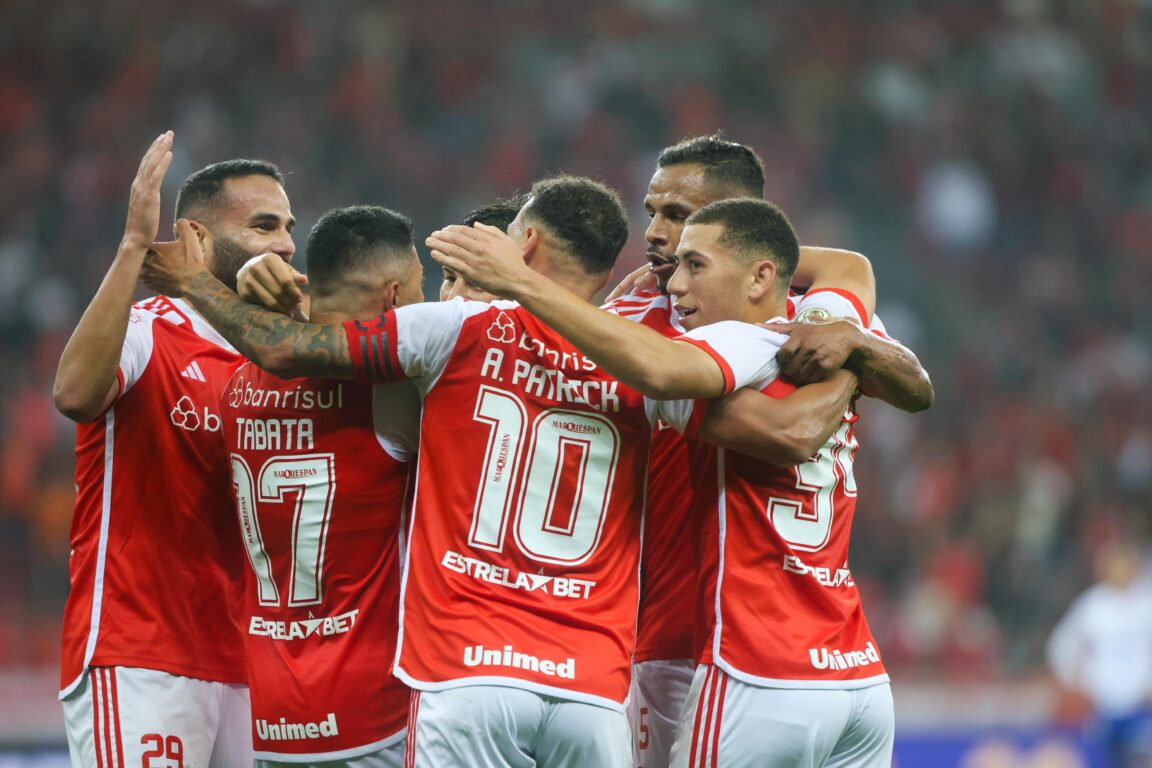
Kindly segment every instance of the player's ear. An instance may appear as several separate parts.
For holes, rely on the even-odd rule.
[[[748,279],[748,294],[751,299],[758,300],[767,295],[774,289],[777,275],[777,266],[772,260],[757,260],[753,265]]]
[[[540,236],[538,230],[534,227],[529,226],[525,230],[525,239],[522,245],[522,254],[525,262],[530,264],[535,254],[536,249],[540,242]]]
[[[399,305],[399,301],[401,292],[401,286],[399,280],[392,280],[387,283],[384,289],[382,298],[381,313],[385,313]]]

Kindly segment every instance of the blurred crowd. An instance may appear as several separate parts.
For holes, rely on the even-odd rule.
[[[1072,598],[1089,583],[1094,552],[1119,537],[1143,543],[1152,506],[1152,407],[1142,404],[1152,368],[1152,4],[1145,0],[886,0],[882,2],[689,0],[377,2],[257,0],[35,2],[6,0],[0,14],[0,502],[0,668],[55,664],[67,576],[74,428],[53,410],[50,394],[58,354],[117,249],[132,175],[145,146],[165,128],[176,131],[175,159],[164,191],[168,210],[183,176],[211,162],[237,156],[265,157],[283,168],[302,236],[324,209],[365,201],[403,210],[424,233],[556,170],[598,177],[620,190],[633,215],[633,236],[618,273],[643,261],[643,192],[661,146],[716,129],[759,150],[768,171],[767,197],[790,214],[803,242],[852,248],[870,256],[879,280],[879,312],[891,332],[919,354],[936,384],[936,406],[915,417],[863,403],[857,471],[860,497],[851,565],[893,677],[930,679],[1029,674],[1044,668],[1044,640]],[[440,272],[430,262],[429,297]]]

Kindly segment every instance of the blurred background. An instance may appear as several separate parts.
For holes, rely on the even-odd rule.
[[[632,237],[617,274],[643,263],[643,195],[659,149],[684,137],[716,131],[755,148],[767,164],[767,197],[789,213],[804,243],[848,247],[870,256],[879,281],[878,311],[892,333],[919,354],[936,386],[936,406],[914,417],[864,403],[857,466],[860,495],[851,565],[893,679],[898,721],[898,766],[1105,766],[1094,740],[1091,700],[1056,680],[1046,658],[1047,638],[1072,601],[1098,577],[1092,565],[1119,540],[1143,553],[1152,502],[1152,408],[1145,402],[1152,375],[1152,3],[1147,0],[878,0],[874,2],[689,0],[396,2],[229,0],[170,2],[4,0],[0,10],[0,658],[0,766],[59,765],[64,732],[55,693],[72,498],[73,425],[54,411],[49,393],[59,352],[117,250],[132,177],[144,148],[163,129],[175,130],[175,158],[165,186],[165,238],[176,188],[185,175],[213,161],[240,156],[266,157],[286,171],[301,253],[308,228],[329,207],[374,202],[408,212],[422,235],[551,171],[598,177],[620,190],[633,218]],[[1127,677],[1152,688],[1151,637],[1130,640]],[[427,296],[434,298],[440,270],[428,260]],[[1136,599],[1152,594],[1152,581],[1137,573]]]

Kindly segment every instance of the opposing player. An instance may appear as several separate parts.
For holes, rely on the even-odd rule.
[[[281,379],[245,361],[230,380],[219,404],[249,568],[246,585],[249,673],[257,766],[323,764],[362,767],[401,766],[410,691],[389,672],[397,646],[402,511],[417,440],[420,404],[416,389],[407,383],[373,386],[344,381],[309,378]],[[410,220],[392,211],[374,206],[354,206],[325,213],[310,232],[306,249],[313,320],[324,324],[371,318],[396,306],[421,301],[423,271],[412,241]]]
[[[694,614],[684,607],[694,604],[698,529],[690,522],[692,468],[686,439],[672,429],[660,429],[654,435],[649,470],[648,505],[650,524],[645,527],[642,588],[630,715],[637,746],[637,765],[643,768],[666,767],[678,722],[695,671]],[[915,357],[895,343],[879,337],[868,338],[861,329],[871,302],[871,268],[863,257],[847,251],[802,246],[792,285],[806,290],[806,295],[789,298],[789,315],[801,314],[852,317],[856,322],[832,321],[819,328],[820,344],[809,335],[809,326],[792,323],[772,327],[792,334],[778,356],[791,376],[808,374],[808,380],[825,378],[852,355],[855,370],[870,371],[862,385],[883,393],[895,392],[896,405],[923,397],[924,386],[930,401],[931,385]],[[765,172],[760,158],[747,146],[712,135],[690,138],[661,151],[643,203],[650,219],[645,235],[648,261],[641,287],[633,288],[606,305],[607,309],[673,338],[684,331],[666,286],[676,267],[676,253],[686,218],[710,202],[743,197],[762,198]],[[745,440],[734,443],[733,423],[728,420],[726,445],[762,457],[764,445],[780,440],[779,414],[790,415],[788,399],[772,400],[742,391],[712,405],[713,416],[740,420]],[[812,360],[821,361],[820,376],[812,376]],[[622,285],[631,286],[637,272]]]
[[[672,765],[887,765],[891,758],[893,734],[892,699],[883,665],[866,623],[846,559],[856,490],[852,475],[854,412],[846,410],[824,447],[800,467],[775,467],[730,451],[694,446],[694,469],[701,481],[694,490],[705,523],[698,607],[708,635],[672,752]],[[710,204],[688,218],[678,252],[679,265],[669,285],[681,322],[697,331],[716,327],[713,344],[724,338],[720,330],[740,334],[723,320],[766,320],[765,310],[784,311],[789,272],[779,255],[797,249],[791,229],[775,207],[745,198]],[[665,397],[678,393],[668,374],[691,362],[682,345],[659,343],[644,328],[625,329],[522,266],[512,246],[494,233],[451,228],[430,238],[435,258],[486,289],[515,298],[621,380],[651,395]],[[788,387],[777,380],[764,392],[776,396]],[[769,290],[772,301],[754,301]]]
[[[77,497],[71,532],[70,594],[65,608],[61,689],[70,752],[75,766],[170,765],[236,766],[252,763],[252,745],[243,633],[239,624],[244,557],[231,501],[218,398],[239,355],[186,302],[160,295],[132,305],[137,277],[159,227],[161,182],[172,158],[172,132],[159,136],[144,155],[132,186],[126,227],[116,259],[61,355],[53,395],[58,410],[77,422]],[[263,161],[235,160],[209,166],[185,180],[176,203],[177,214],[197,220],[214,238],[206,264],[221,281],[233,282],[236,268],[252,254],[271,252],[286,260],[295,253],[291,232],[294,222],[279,170]]]

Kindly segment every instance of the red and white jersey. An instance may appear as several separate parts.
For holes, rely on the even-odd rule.
[[[404,737],[410,690],[388,672],[394,659],[398,626],[401,525],[409,475],[409,460],[415,453],[420,402],[416,390],[407,383],[375,387],[348,381],[302,378],[283,380],[246,362],[237,368],[220,400],[224,436],[230,455],[236,510],[247,554],[245,627],[247,640],[255,752],[258,759],[292,762],[329,761],[356,757],[388,746]]]
[[[412,379],[424,396],[418,473],[401,602],[401,636],[395,672],[413,688],[433,690],[469,685],[507,685],[622,710],[628,691],[635,626],[645,470],[652,423],[659,417],[685,425],[693,412],[692,403],[654,404],[610,377],[574,347],[515,303],[452,302],[401,307],[372,322],[346,324],[357,376],[373,381]],[[768,353],[754,367],[724,368],[728,384],[735,387],[773,367]],[[706,335],[701,344],[722,363],[725,358]]]
[[[714,447],[684,438],[669,428],[654,434],[649,473],[649,524],[645,529],[643,576],[636,661],[692,657],[700,641],[693,642],[694,621],[684,610],[696,602],[696,541],[701,541],[700,515],[692,512],[693,498],[703,498],[707,532],[703,537],[704,551],[699,553],[706,565],[703,582],[714,588],[717,556],[716,503],[718,487],[716,461],[720,453]],[[858,298],[848,292],[826,289],[788,297],[788,318],[811,314],[817,317],[847,316],[869,324],[873,332],[886,336],[878,316],[869,318]],[[658,292],[636,292],[613,301],[604,309],[641,323],[670,337],[682,332],[669,297]],[[738,475],[743,470],[776,474],[789,472],[731,452],[723,452]],[[709,628],[716,611],[715,595],[711,588],[706,592],[709,604],[699,607]],[[849,475],[855,444],[850,425],[856,416],[847,413],[844,429],[853,446],[846,456]],[[769,388],[767,393],[783,396],[795,388],[780,380]],[[851,514],[849,509],[842,563],[846,563]],[[836,450],[835,436],[823,450]],[[705,650],[705,658],[710,661],[710,648]],[[730,594],[741,594],[736,588]],[[751,682],[764,682],[746,677]]]
[[[70,594],[64,611],[61,698],[76,688],[88,666],[121,666],[147,668],[209,681],[244,682],[246,677],[243,635],[238,619],[242,602],[243,552],[232,507],[218,398],[240,355],[183,301],[158,296],[133,306],[119,365],[120,393],[111,407],[97,420],[77,426],[76,502],[70,537]]]
[[[647,521],[643,532],[640,600],[634,661],[694,659],[694,607],[696,596],[696,545],[699,527],[693,514],[691,479],[694,473],[686,438],[663,423],[653,432],[648,471],[647,498]],[[643,324],[667,337],[674,338],[684,333],[667,294],[653,291],[627,294],[603,306],[607,311]]]
[[[704,516],[703,551],[700,574],[699,622],[706,632],[701,663],[717,665],[739,680],[764,687],[849,689],[868,686],[889,680],[863,613],[859,593],[848,566],[849,541],[856,497],[852,463],[857,444],[852,430],[857,417],[850,409],[833,435],[814,457],[796,467],[779,467],[692,440],[697,501]],[[783,397],[795,388],[781,379],[763,390],[768,396]]]
[[[803,294],[790,294],[787,300],[787,316],[789,320],[806,321],[818,320],[835,317],[845,317],[853,319],[874,332],[886,337],[883,325],[875,315],[870,316],[862,302],[852,292],[831,288],[823,288],[809,291]]]

